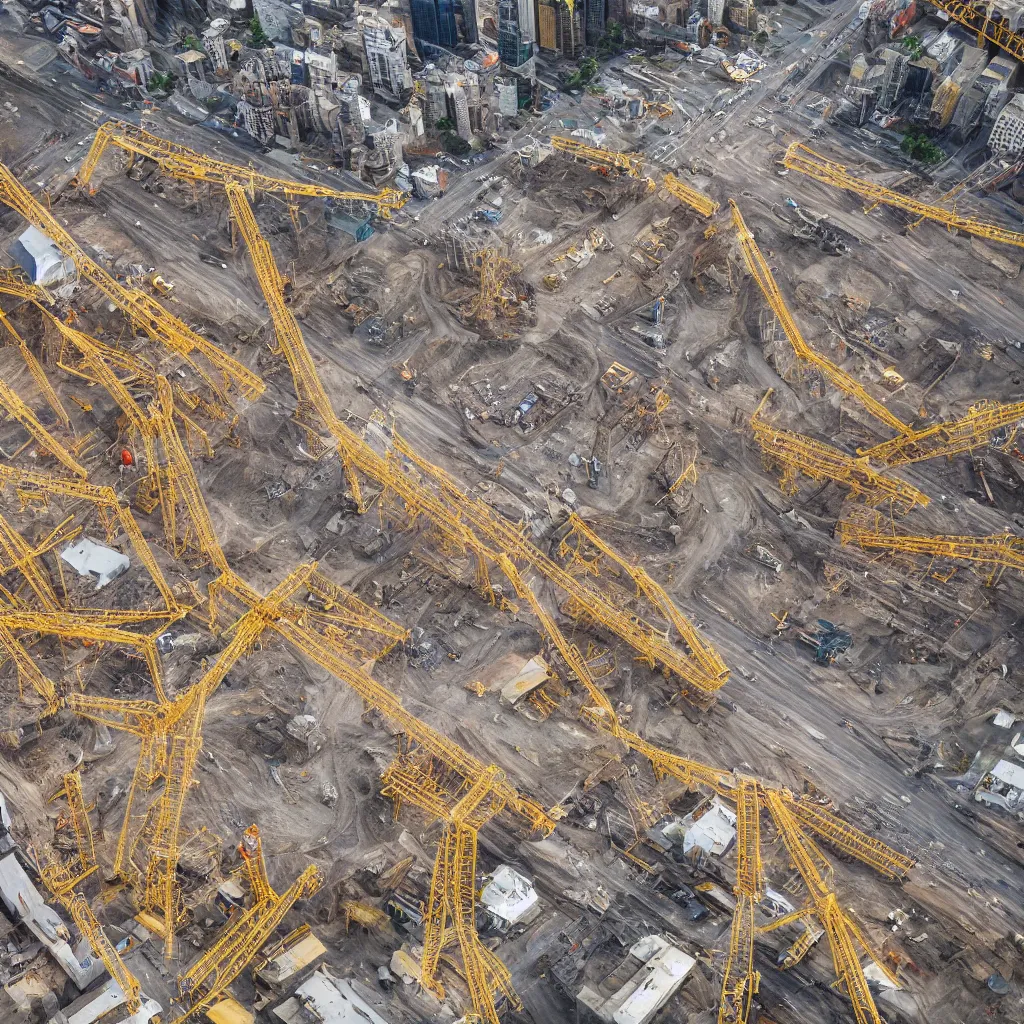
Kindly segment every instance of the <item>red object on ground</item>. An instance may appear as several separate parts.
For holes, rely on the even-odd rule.
[[[131,451],[126,448],[121,451],[121,462],[126,467],[132,466],[134,461]]]

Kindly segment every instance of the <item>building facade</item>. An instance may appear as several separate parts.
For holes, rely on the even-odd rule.
[[[367,17],[362,20],[363,38],[371,85],[375,93],[384,98],[398,102],[406,100],[412,89],[412,77],[408,62],[406,46],[406,34],[404,28],[377,17]]]

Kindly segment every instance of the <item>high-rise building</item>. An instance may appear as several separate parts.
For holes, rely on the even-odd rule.
[[[367,17],[362,19],[363,38],[370,78],[374,92],[386,99],[401,101],[407,98],[412,88],[412,79],[406,52],[406,36],[404,28],[393,24],[380,17]]]
[[[498,7],[498,53],[501,60],[507,66],[516,67],[528,59],[529,53],[524,54],[522,35],[518,22],[518,0],[499,0]]]
[[[469,102],[463,80],[456,75],[450,75],[445,85],[447,100],[448,117],[455,126],[456,133],[468,142],[472,137],[472,130],[469,109]]]
[[[558,27],[559,49],[563,56],[573,59],[579,58],[585,45],[584,18],[584,0],[579,0],[571,4],[564,2],[558,4],[556,11]]]
[[[559,48],[557,22],[557,10],[560,0],[537,0],[538,41],[540,48],[552,52],[558,52]]]
[[[418,46],[424,44],[453,49],[458,42],[454,0],[411,0],[410,6],[415,38]]]
[[[452,51],[460,42],[473,43],[478,42],[476,0],[408,0],[414,38],[417,47],[425,45],[429,48],[425,58],[430,57],[429,50],[430,45]]]
[[[605,31],[606,19],[606,0],[586,0],[585,27],[587,44],[595,47]]]

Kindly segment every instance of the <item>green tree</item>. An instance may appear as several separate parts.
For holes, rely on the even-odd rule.
[[[565,79],[566,88],[571,89],[581,88],[589,84],[597,75],[600,69],[598,61],[592,57],[584,57],[578,62],[577,69]]]
[[[249,24],[253,45],[256,48],[266,48],[271,44],[271,40],[263,28],[258,12],[254,12],[254,15]]]
[[[147,87],[148,93],[169,92],[174,88],[175,76],[171,73],[154,72],[150,78]]]
[[[438,119],[435,126],[438,131],[443,134],[455,131],[456,125],[446,116]]]
[[[446,152],[456,156],[464,156],[471,151],[471,146],[467,141],[453,131],[447,131],[442,136],[442,143]]]
[[[922,130],[915,128],[910,128],[904,135],[900,145],[901,151],[915,160],[927,165],[935,164],[941,162],[945,156],[941,148],[934,143]]]
[[[908,54],[912,60],[917,60],[924,56],[925,51],[920,38],[915,35],[908,35],[901,40],[901,46]]]

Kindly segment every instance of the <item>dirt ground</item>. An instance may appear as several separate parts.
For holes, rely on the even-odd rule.
[[[380,409],[412,446],[512,520],[532,522],[543,547],[573,490],[579,515],[623,554],[660,581],[732,670],[717,706],[701,713],[680,700],[676,688],[603,631],[559,620],[581,650],[607,649],[614,669],[601,683],[631,730],[683,755],[829,795],[849,821],[918,859],[902,888],[832,856],[839,895],[875,946],[906,961],[903,992],[879,997],[885,1019],[942,1023],[1020,1019],[1021,823],[972,801],[968,770],[977,749],[998,742],[990,717],[999,707],[1021,714],[1020,580],[1008,574],[992,587],[965,569],[948,583],[841,548],[831,532],[845,508],[842,488],[805,483],[789,498],[763,463],[747,423],[769,387],[771,420],[850,451],[889,437],[853,400],[783,380],[765,354],[760,331],[763,298],[744,268],[725,200],[737,201],[811,346],[843,365],[906,422],[953,418],[978,399],[1021,401],[1021,285],[933,224],[902,235],[898,216],[793,175],[776,175],[781,146],[747,121],[758,109],[796,137],[803,118],[778,98],[782,71],[738,96],[718,120],[690,120],[680,174],[723,204],[713,226],[666,194],[603,178],[556,155],[528,170],[511,151],[485,165],[501,186],[482,184],[467,170],[440,201],[410,205],[364,244],[328,227],[314,203],[298,236],[283,206],[263,198],[255,213],[291,286],[295,311],[338,415],[360,428]],[[105,157],[91,198],[66,187],[91,127],[71,106],[49,106],[40,85],[2,78],[20,112],[0,118],[0,158],[37,192],[45,186],[57,218],[90,250],[159,271],[176,286],[167,307],[265,378],[268,391],[239,416],[237,448],[225,443],[195,467],[230,565],[263,593],[305,558],[416,635],[434,655],[389,654],[373,671],[415,714],[489,764],[547,808],[568,800],[617,751],[574,717],[575,697],[545,719],[476,694],[468,684],[495,679],[504,658],[542,649],[534,621],[492,608],[456,579],[426,530],[392,532],[376,508],[351,516],[338,463],[314,472],[294,419],[295,395],[244,247],[231,251],[226,202],[216,195],[200,200],[144,168],[127,177],[116,154]],[[272,881],[282,889],[312,860],[330,883],[306,910],[337,968],[368,986],[403,938],[391,932],[346,935],[336,901],[372,897],[367,877],[411,854],[413,882],[426,893],[438,831],[381,797],[379,777],[396,744],[354,692],[271,640],[234,668],[207,708],[201,769],[187,808],[194,901],[228,866],[242,828],[260,825]],[[528,931],[499,945],[525,1006],[521,1020],[565,1021],[573,1008],[543,969],[582,910],[567,892],[604,888],[623,936],[663,929],[700,957],[696,974],[658,1019],[699,1019],[715,1006],[730,917],[691,923],[666,896],[666,879],[697,880],[684,865],[659,865],[651,876],[614,853],[629,815],[614,784],[599,784],[594,815],[571,814],[546,841],[528,843],[497,821],[481,832],[480,871],[508,862],[534,878],[546,911]],[[117,733],[108,749],[86,724],[71,724],[0,760],[0,784],[25,842],[49,839],[60,772],[84,760],[86,793],[101,814],[101,862],[111,859],[122,811],[112,796],[130,781],[138,743]],[[1024,462],[992,448],[899,471],[933,500],[901,523],[918,534],[1020,532]],[[776,1024],[849,1017],[823,943],[791,973],[773,967],[786,941],[773,932],[759,942],[760,1005]],[[461,231],[498,243],[522,269],[512,278],[520,313],[482,325],[459,317],[459,304],[474,294],[473,277],[450,269],[444,236]],[[649,432],[634,428],[600,378],[616,362],[670,398]],[[828,668],[775,623],[786,613],[798,624],[831,619],[853,634],[852,650]],[[119,486],[116,433],[67,398],[77,433],[99,432],[89,454],[94,479]],[[220,645],[199,622],[186,621],[203,639],[165,660],[171,693],[193,683]],[[789,199],[828,218],[850,247],[839,257],[794,237]],[[414,985],[374,997],[389,1020],[443,1019],[438,1002]],[[90,693],[129,695],[138,666],[109,658],[88,669]],[[230,160],[232,146],[159,113],[150,130]],[[124,324],[87,293],[75,297],[84,331],[113,342]],[[319,749],[310,756],[278,742],[285,722],[300,712],[316,717]],[[699,477],[666,502],[663,466],[692,451]],[[496,187],[502,188],[502,221],[488,230],[458,224]],[[772,832],[763,850],[772,886],[792,883],[786,850]],[[134,959],[154,994],[173,980],[149,944]],[[594,229],[610,243],[579,268],[557,258]],[[217,920],[198,914],[181,943],[182,965],[212,937]],[[173,585],[209,583],[210,572],[161,553]],[[56,524],[57,509],[28,519],[7,491],[5,515],[36,534]],[[37,313],[2,303],[33,348],[43,337]],[[75,669],[72,652],[44,642],[39,657],[64,677]],[[640,793],[687,803],[638,762]],[[352,301],[379,314],[382,339],[341,312]],[[89,396],[58,366],[51,340],[47,370],[64,395]],[[29,389],[28,375],[5,349],[0,372],[13,387]],[[651,307],[664,295],[663,348],[649,343]],[[504,423],[529,392],[541,395],[522,427]],[[733,855],[704,869],[731,889]],[[5,249],[22,228],[20,217],[0,214]],[[162,535],[157,514],[138,517],[156,551]],[[124,895],[104,909],[111,925],[131,913]],[[597,453],[604,469],[594,488],[581,461]],[[996,972],[1012,982],[1001,1001],[984,984]],[[891,396],[878,383],[890,367],[906,380]],[[455,1006],[466,1001],[462,982],[444,970]],[[665,246],[656,261],[641,255],[645,237]],[[135,601],[128,576],[110,601]],[[778,573],[757,559],[758,545],[780,560]],[[613,149],[637,142],[610,126]],[[4,704],[12,726],[25,710],[12,699]],[[572,116],[600,116],[590,96]],[[536,579],[543,601],[554,610],[558,597]],[[559,269],[565,279],[555,292],[542,279]],[[365,553],[384,528],[382,551]]]

